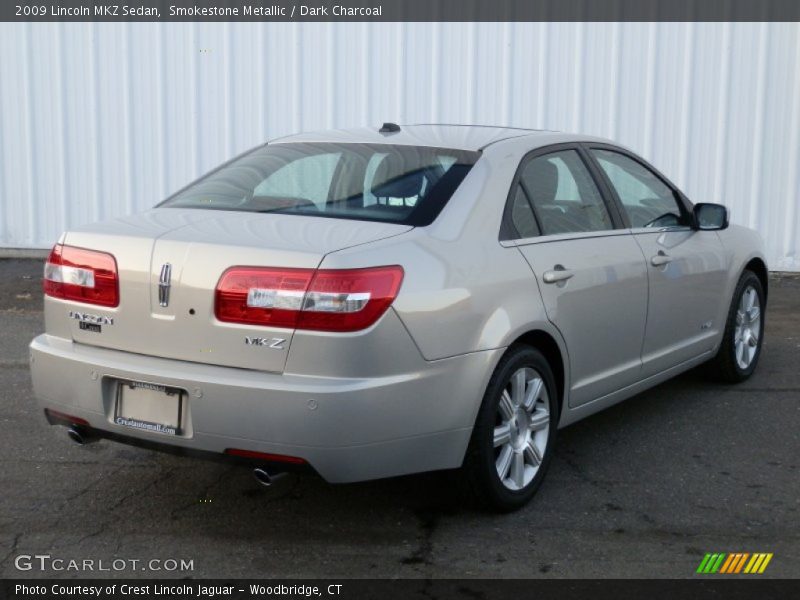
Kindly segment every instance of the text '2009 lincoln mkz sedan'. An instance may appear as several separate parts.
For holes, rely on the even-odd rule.
[[[711,373],[731,383],[747,379],[756,367],[763,338],[768,273],[757,233],[730,224],[725,206],[694,203],[642,158],[606,140],[554,132],[471,126],[387,124],[381,128],[302,134],[273,141],[233,159],[144,213],[64,232],[50,254],[44,272],[46,332],[30,344],[34,389],[50,423],[67,425],[72,438],[82,442],[104,437],[142,446],[244,461],[256,466],[263,481],[290,468],[312,468],[329,482],[351,482],[425,471],[461,468],[463,479],[481,502],[502,511],[521,507],[539,488],[552,455],[557,430],[708,360]]]

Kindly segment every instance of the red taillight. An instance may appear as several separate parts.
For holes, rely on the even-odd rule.
[[[316,272],[305,297],[304,306],[299,318],[297,327],[303,329],[344,332],[355,331],[369,327],[381,317],[395,299],[403,278],[403,269],[398,266],[350,270],[320,270]]]
[[[260,460],[271,462],[280,462],[294,464],[304,464],[307,462],[303,459],[298,457],[265,453],[255,451],[232,448],[228,448],[223,452],[228,455],[251,459]]]
[[[403,270],[399,265],[373,268],[337,270],[287,269],[248,267],[233,267],[224,273],[216,287],[215,314],[219,320],[228,322],[323,331],[348,332],[367,328],[378,320],[388,308],[398,293],[403,277]]]
[[[52,297],[115,308],[119,303],[118,278],[116,260],[111,254],[92,250],[57,244],[52,250],[45,264],[43,286],[44,293]]]
[[[49,420],[60,421],[75,425],[90,426],[89,422],[82,418],[70,415],[51,409],[45,409],[45,414]]]
[[[225,272],[216,286],[215,312],[217,319],[228,322],[289,328],[295,327],[304,296],[313,275],[313,270],[234,267]]]

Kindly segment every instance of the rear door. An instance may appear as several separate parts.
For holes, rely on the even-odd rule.
[[[717,317],[727,277],[720,239],[715,231],[696,231],[690,227],[691,217],[690,206],[677,189],[655,170],[635,155],[612,146],[592,145],[589,151],[598,167],[598,171],[618,203],[627,227],[640,247],[646,260],[649,286],[648,318],[642,350],[643,376],[647,377],[691,359],[711,350],[724,325]]]
[[[576,146],[563,145],[535,151],[522,160],[507,207],[506,219],[517,245],[534,272],[549,319],[560,331],[566,342],[570,365],[570,405],[574,407],[606,395],[635,382],[640,378],[640,352],[646,322],[647,274],[641,251],[631,235],[624,229],[613,207],[603,197],[591,175],[584,155]]]

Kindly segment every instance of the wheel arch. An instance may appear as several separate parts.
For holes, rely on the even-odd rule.
[[[542,353],[553,371],[553,373],[556,383],[560,410],[559,419],[563,416],[564,409],[567,405],[566,397],[568,369],[565,354],[557,340],[549,333],[541,329],[534,329],[524,333],[515,339],[513,344],[524,344],[535,348]]]
[[[753,272],[760,280],[763,289],[765,304],[768,296],[769,277],[767,267],[764,261],[759,257],[754,257],[748,261],[743,270],[748,270]]]

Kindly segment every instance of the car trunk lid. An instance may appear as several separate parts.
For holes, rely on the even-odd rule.
[[[294,331],[290,329],[221,322],[214,315],[215,288],[223,272],[233,266],[259,266],[315,269],[327,253],[404,233],[413,228],[402,225],[305,216],[182,209],[155,209],[140,215],[94,225],[69,232],[64,241],[68,245],[112,253],[117,261],[120,299],[119,307],[109,308],[65,301],[73,340],[81,343],[173,359],[282,373]],[[75,313],[103,317],[103,327],[81,328],[81,318],[75,318]]]

